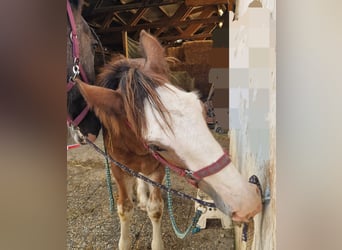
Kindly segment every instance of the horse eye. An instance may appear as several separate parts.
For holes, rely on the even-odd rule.
[[[166,150],[154,144],[149,144],[148,147],[150,150],[160,152],[166,151]]]

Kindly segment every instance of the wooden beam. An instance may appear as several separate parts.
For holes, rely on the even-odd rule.
[[[184,33],[183,32],[183,30],[178,26],[175,27],[175,28],[179,33],[180,34]]]
[[[203,23],[199,23],[195,24],[196,23],[192,24],[188,27],[187,28],[183,33],[183,34],[187,36],[192,35],[201,28],[202,24]],[[213,13],[217,11],[218,10],[214,7],[207,7],[199,16],[199,18],[206,18],[210,19]]]
[[[111,23],[112,23],[113,19],[113,13],[108,13],[110,14],[106,15],[105,20],[103,22],[102,26],[105,28],[109,28]]]
[[[231,11],[235,13],[236,1],[237,0],[228,0],[228,11]]]
[[[185,0],[185,4],[188,6],[194,6],[192,7],[199,6],[212,5],[223,4],[227,4],[228,2],[228,0]]]
[[[103,0],[98,0],[95,5],[95,8],[98,8],[101,4],[102,6]]]
[[[192,35],[180,35],[170,36],[158,37],[158,40],[163,41],[175,41],[179,39],[186,40],[201,40],[212,37],[212,34],[208,33],[200,33],[202,34]]]
[[[127,31],[134,31],[143,29],[156,28],[166,27],[177,26],[193,24],[199,25],[201,26],[204,22],[204,24],[217,23],[224,20],[222,19],[224,18],[217,16],[213,16],[215,17],[197,19],[180,21],[175,22],[171,24],[164,20],[165,21],[160,21],[152,23],[139,24],[135,26],[123,25],[125,26],[116,27],[112,27],[107,29],[103,29],[97,30],[97,33],[102,34],[106,33],[110,33],[124,30]]]
[[[149,9],[145,8],[140,8],[135,14],[132,19],[128,22],[128,25],[134,26],[138,23],[141,18],[146,12]]]
[[[127,31],[122,31],[122,37],[123,47],[124,53],[126,58],[128,58],[128,40]]]
[[[184,4],[183,4],[179,6],[179,7],[175,13],[168,21],[170,24],[174,24],[175,22],[180,20],[181,21],[185,20],[188,17],[192,10],[192,7],[188,7]],[[161,27],[154,35],[157,37],[163,32],[166,30],[166,27]]]
[[[117,20],[123,24],[123,25],[127,25],[127,23],[124,19],[119,16],[118,12],[114,12],[113,15],[116,19],[119,19]]]
[[[155,7],[159,6],[175,4],[179,3],[183,3],[185,1],[170,0],[166,0],[162,2],[156,1],[149,3],[144,3],[144,2],[119,5],[114,5],[109,7],[105,7],[95,8],[92,14],[92,15],[96,15],[102,13],[120,11],[125,11],[135,9],[144,8]]]
[[[217,24],[215,23],[211,24],[209,24],[203,31],[203,33],[212,33],[213,31],[217,26]]]

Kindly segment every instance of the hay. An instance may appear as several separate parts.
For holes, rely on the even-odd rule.
[[[141,56],[141,52],[139,42],[129,37],[128,38],[128,57],[131,58],[140,58]]]
[[[181,61],[185,61],[184,49],[181,47],[168,47],[166,50],[166,52],[167,56],[172,57],[174,57]]]
[[[173,71],[172,73],[171,71],[171,75],[170,79],[172,84],[176,86],[180,87],[185,90],[189,92],[194,90],[195,88],[195,79],[189,75],[189,73],[185,71]]]
[[[198,41],[184,42],[182,46],[184,50],[185,60],[186,63],[191,64],[209,64],[210,50],[211,52],[213,42],[210,40],[205,40],[203,41]]]
[[[184,71],[188,72],[190,76],[194,78],[194,89],[198,90],[200,94],[201,99],[204,100],[207,98],[210,88],[209,79],[208,77],[211,66],[207,64],[196,64],[176,63],[178,64],[171,65],[170,68],[173,71]]]

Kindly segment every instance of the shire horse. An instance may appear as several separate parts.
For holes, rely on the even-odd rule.
[[[86,144],[85,137],[94,142],[97,137],[101,128],[101,124],[94,112],[87,107],[87,105],[78,88],[74,86],[74,77],[78,77],[78,74],[75,74],[74,70],[80,69],[80,75],[85,82],[89,84],[94,84],[95,80],[95,70],[94,65],[95,51],[95,47],[99,45],[99,42],[95,34],[81,15],[83,4],[83,0],[67,0],[67,14],[68,18],[67,33],[67,105],[69,132],[70,130],[72,136],[77,143]]]
[[[189,173],[189,181],[212,197],[217,207],[225,213],[230,215],[233,221],[246,222],[262,210],[261,195],[257,186],[245,180],[230,161],[228,156],[213,136],[208,128],[203,115],[203,107],[196,93],[184,91],[170,84],[168,67],[163,48],[156,38],[142,30],[140,34],[140,45],[144,58],[128,59],[122,56],[114,56],[111,62],[104,66],[98,77],[96,87],[84,83],[78,79],[76,81],[81,93],[90,107],[99,118],[103,126],[104,141],[108,154],[114,159],[134,170],[157,182],[163,181],[165,171],[164,166],[165,161],[178,168],[183,173]],[[117,209],[121,225],[121,234],[119,242],[119,249],[130,249],[129,231],[130,221],[133,211],[133,188],[135,179],[131,176],[112,164],[112,171],[118,190]],[[161,232],[161,221],[164,205],[160,190],[137,179],[137,193],[139,207],[146,210],[153,226],[152,249],[163,249],[163,244]],[[153,153],[161,162],[157,161],[149,151]]]

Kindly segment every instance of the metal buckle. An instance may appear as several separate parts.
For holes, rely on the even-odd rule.
[[[72,42],[74,37],[76,40],[78,38],[76,33],[75,37],[72,32],[71,30],[70,34],[70,38]]]

